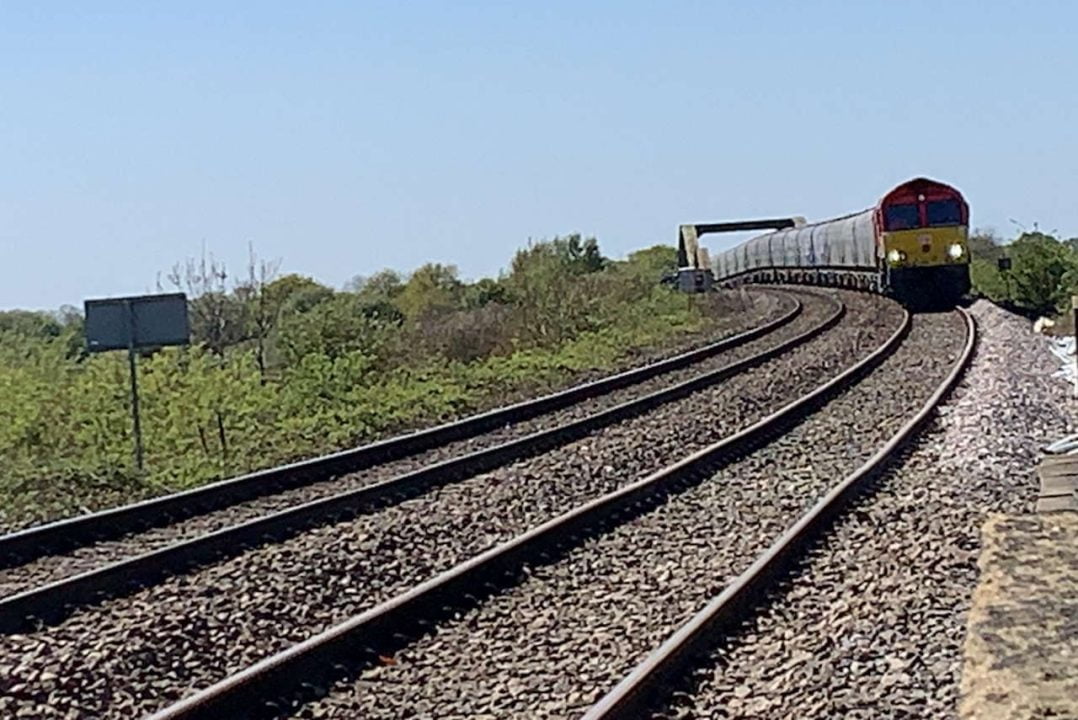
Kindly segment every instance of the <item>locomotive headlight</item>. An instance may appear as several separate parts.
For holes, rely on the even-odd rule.
[[[947,251],[950,258],[956,260],[962,257],[964,250],[961,244],[955,243],[949,246]]]
[[[892,264],[896,264],[906,259],[906,254],[898,249],[892,249],[887,253],[887,258]]]

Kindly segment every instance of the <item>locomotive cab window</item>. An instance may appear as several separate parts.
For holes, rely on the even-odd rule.
[[[885,229],[889,231],[895,231],[916,228],[920,226],[920,217],[918,207],[914,202],[909,204],[900,204],[890,205],[884,208],[885,220]]]
[[[961,208],[957,200],[951,199],[946,200],[932,201],[926,202],[926,218],[928,226],[960,225],[962,221],[961,212]]]

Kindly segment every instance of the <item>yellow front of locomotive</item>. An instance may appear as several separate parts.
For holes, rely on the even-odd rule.
[[[881,236],[882,245],[889,264],[895,267],[906,268],[969,264],[968,239],[968,229],[964,224],[940,227],[931,227],[885,232]]]

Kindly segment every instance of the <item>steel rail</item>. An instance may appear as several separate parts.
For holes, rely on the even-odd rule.
[[[794,297],[794,307],[779,317],[757,327],[697,349],[670,358],[553,393],[451,422],[347,450],[251,473],[192,489],[33,527],[0,536],[0,567],[11,567],[43,556],[110,539],[225,507],[267,494],[316,482],[337,475],[357,471],[402,458],[503,426],[525,420],[685,367],[761,337],[793,321],[803,310],[803,304]]]
[[[383,656],[390,656],[436,623],[478,603],[503,588],[521,582],[528,565],[551,564],[584,540],[640,515],[664,502],[666,498],[702,481],[716,466],[736,459],[785,431],[879,365],[910,331],[910,316],[906,312],[900,327],[872,353],[823,384],[752,425],[642,479],[578,507],[470,559],[369,610],[271,656],[153,714],[150,720],[210,720],[223,717],[272,718],[326,692],[330,683]]]
[[[815,543],[857,495],[868,487],[871,479],[881,474],[930,419],[939,405],[961,378],[972,357],[976,341],[976,326],[971,314],[958,308],[966,324],[967,338],[962,352],[949,373],[918,411],[870,458],[836,485],[787,530],[738,577],[637,666],[583,715],[582,720],[608,720],[646,717],[648,711],[668,696],[677,681],[697,657],[738,630],[742,621],[753,612],[755,602],[766,594]]]
[[[0,633],[26,632],[40,622],[55,622],[67,616],[74,608],[134,590],[191,568],[232,557],[250,548],[291,537],[310,527],[377,509],[449,483],[458,478],[477,474],[558,446],[613,423],[638,415],[656,406],[687,395],[770,360],[832,328],[846,313],[845,304],[824,296],[835,308],[823,321],[789,339],[742,360],[576,420],[498,445],[445,460],[374,484],[303,503],[171,545],[117,561],[0,599]]]

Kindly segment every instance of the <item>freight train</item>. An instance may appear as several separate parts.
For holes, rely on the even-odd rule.
[[[757,236],[712,257],[711,268],[715,282],[723,287],[746,283],[801,283],[856,288],[889,294],[909,303],[953,303],[970,289],[968,236],[969,208],[959,190],[928,178],[915,178],[891,190],[871,209],[831,220],[808,224],[798,217],[787,224],[792,226]]]

